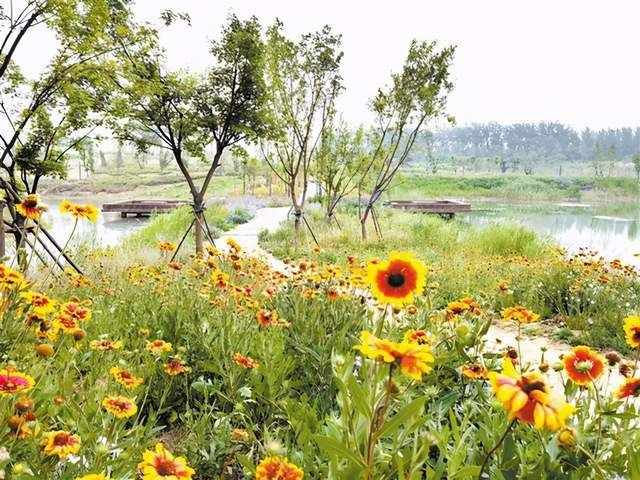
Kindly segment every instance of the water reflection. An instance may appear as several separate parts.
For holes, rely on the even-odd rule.
[[[484,226],[494,223],[511,223],[516,222],[528,227],[541,234],[549,235],[571,253],[575,253],[580,247],[584,247],[596,250],[608,259],[619,258],[624,262],[635,265],[640,267],[640,258],[634,257],[634,253],[640,252],[640,238],[637,216],[630,218],[603,216],[595,215],[587,211],[583,212],[569,212],[561,210],[547,213],[538,213],[522,211],[516,213],[505,208],[492,210],[480,211],[464,214],[463,218],[470,223],[477,226]]]
[[[81,243],[93,248],[112,246],[119,244],[127,236],[139,230],[147,224],[149,218],[130,217],[122,219],[118,213],[100,213],[95,224],[85,220],[79,220],[74,238],[76,243]],[[60,214],[59,208],[60,200],[53,200],[44,198],[42,202],[49,206],[49,210],[43,217],[43,224],[60,244],[64,243],[71,233],[74,222],[73,216]],[[74,199],[74,203],[93,203],[101,209],[101,203],[93,202],[89,199]]]

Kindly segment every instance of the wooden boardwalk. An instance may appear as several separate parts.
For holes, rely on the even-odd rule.
[[[125,201],[102,204],[102,212],[116,212],[120,213],[121,217],[125,219],[128,215],[143,216],[149,216],[154,213],[165,213],[183,205],[186,205],[190,202],[179,200],[129,200]]]
[[[434,214],[437,214],[445,218],[453,218],[457,212],[458,213],[471,211],[471,205],[463,202],[451,200],[392,200],[384,203],[384,205],[392,208],[414,212]]]

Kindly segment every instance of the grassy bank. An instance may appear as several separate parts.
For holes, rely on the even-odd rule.
[[[499,199],[503,201],[584,201],[588,202],[637,201],[640,190],[640,185],[634,178],[602,178],[598,179],[578,177],[549,177],[504,175],[504,176],[430,176],[413,172],[401,172],[388,193],[388,198],[408,199],[454,197]]]
[[[313,253],[310,237],[305,239],[305,248],[294,250],[290,227],[286,226],[273,234],[260,236],[262,245],[278,257],[296,260],[310,258],[317,262],[346,264],[348,257],[356,252],[360,259],[383,258],[392,250],[407,250],[415,252],[430,267],[429,284],[433,292],[431,299],[435,307],[443,307],[449,302],[469,295],[488,304],[495,312],[507,306],[522,304],[540,313],[555,334],[572,343],[583,342],[599,348],[613,348],[628,352],[620,326],[624,316],[634,311],[640,299],[640,285],[636,273],[631,273],[621,266],[586,256],[567,258],[548,240],[523,227],[515,225],[495,225],[479,230],[459,221],[444,221],[437,217],[384,210],[380,218],[384,240],[373,239],[363,243],[359,239],[359,225],[354,215],[343,212],[339,217],[343,230],[328,224],[318,216],[312,218],[313,229],[320,242],[320,253]]]

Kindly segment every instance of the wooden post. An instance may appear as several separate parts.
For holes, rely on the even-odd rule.
[[[4,214],[4,201],[0,201],[0,259],[5,257],[5,235]]]

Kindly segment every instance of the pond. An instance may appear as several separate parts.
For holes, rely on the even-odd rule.
[[[81,243],[92,248],[114,246],[119,244],[127,236],[139,230],[147,224],[149,219],[142,217],[135,217],[121,218],[120,213],[104,213],[100,211],[97,221],[94,223],[81,219],[78,223],[74,237],[74,243]],[[69,237],[73,228],[74,220],[70,215],[60,213],[59,206],[61,200],[57,199],[43,198],[42,202],[50,208],[43,216],[43,224],[61,246]],[[102,203],[88,198],[78,199],[74,198],[72,202],[82,204],[92,203],[100,210]]]
[[[560,205],[544,209],[520,208],[504,205],[495,205],[462,215],[461,218],[476,226],[482,227],[495,223],[519,223],[541,234],[549,236],[570,253],[575,253],[582,247],[598,251],[608,260],[617,258],[626,263],[640,267],[640,258],[633,255],[640,252],[640,208],[629,208],[613,215],[601,215],[599,209],[586,205]]]

